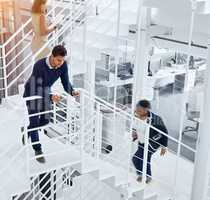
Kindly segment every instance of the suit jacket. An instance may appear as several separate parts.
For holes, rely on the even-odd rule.
[[[149,134],[149,142],[150,150],[154,152],[161,146],[166,147],[167,147],[168,143],[168,137],[164,135],[156,130],[154,130],[151,126]],[[150,122],[152,126],[161,131],[165,133],[165,134],[169,134],[168,133],[167,129],[163,121],[160,116],[157,115],[151,112],[149,113],[149,117],[151,121],[152,122]]]

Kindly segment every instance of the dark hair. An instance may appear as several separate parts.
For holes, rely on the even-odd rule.
[[[67,51],[65,47],[61,45],[58,45],[54,47],[52,51],[52,54],[54,57],[59,56],[65,57],[67,55]]]
[[[149,101],[145,99],[141,100],[136,104],[136,107],[141,107],[149,109],[151,108],[151,105]]]

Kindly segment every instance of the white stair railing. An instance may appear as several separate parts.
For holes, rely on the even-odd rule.
[[[64,41],[61,38],[68,36],[70,37],[74,28],[82,23],[84,19],[77,21],[85,13],[86,13],[92,4],[93,0],[91,1],[79,1],[70,0],[69,3],[69,7],[61,7],[62,5],[60,2],[56,1],[55,2],[50,10],[49,9],[48,16],[54,15],[55,21],[52,23],[61,24],[57,32],[49,35],[48,41],[44,44],[42,48],[33,55],[30,49],[31,44],[31,40],[33,32],[31,18],[9,39],[1,46],[1,58],[2,64],[0,70],[2,71],[2,75],[0,77],[0,92],[2,93],[3,97],[7,97],[11,93],[8,91],[12,90],[12,87],[19,82],[24,82],[28,75],[33,65],[33,58],[35,57],[46,48],[56,43],[61,43]],[[24,79],[20,80],[21,76]],[[69,32],[68,30],[72,30]]]
[[[100,108],[100,112],[104,111],[108,111],[116,115],[114,122],[112,124],[113,118],[109,120],[110,126],[117,126],[117,132],[113,132],[112,139],[118,143],[113,142],[113,146],[112,151],[105,156],[99,148],[98,156],[100,160],[108,161],[111,165],[116,167],[118,170],[116,177],[116,186],[124,186],[124,188],[129,188],[133,183],[130,181],[135,174],[136,173],[131,162],[133,155],[131,151],[133,145],[131,138],[133,119],[139,124],[145,123],[124,111],[118,108],[116,108],[112,105],[108,103],[97,97],[91,98],[89,94],[84,91],[83,90],[83,94],[86,100],[83,102],[93,102],[94,106],[94,111],[98,107]],[[167,158],[173,158],[174,166],[179,166],[174,168],[174,171],[167,175],[168,177],[164,177],[164,173],[160,176],[154,175],[153,180],[158,183],[162,188],[166,187],[173,192],[171,192],[171,196],[175,198],[180,195],[184,194],[189,197],[191,186],[190,188],[193,169],[193,163],[188,162],[184,159],[178,154],[172,150],[168,149],[169,150]],[[145,124],[148,130],[153,129],[165,136],[170,140],[176,143],[190,152],[195,153],[196,151],[187,145],[179,141],[175,138],[161,131],[149,124]],[[144,165],[142,173],[144,182],[146,180],[146,176],[147,163],[146,159],[143,159],[143,165]],[[149,134],[145,139],[144,144],[148,144],[144,146],[144,151],[148,153],[149,144]],[[184,183],[180,178],[180,173],[184,173],[182,172],[185,171],[186,179],[188,183]],[[117,121],[120,117],[121,122],[121,126],[119,126]],[[105,136],[102,135],[100,142],[101,144]],[[124,127],[123,124],[128,124],[128,126]],[[166,164],[165,169],[169,166]],[[177,178],[176,182],[172,181]],[[118,172],[122,169],[122,173]],[[183,182],[183,187],[180,186]],[[189,187],[184,187],[184,186],[189,185]],[[87,106],[90,105],[86,103]]]
[[[27,171],[28,178],[32,177],[36,177],[41,173],[48,173],[51,171],[70,166],[74,167],[75,164],[81,164],[82,171],[98,170],[101,172],[105,171],[107,173],[104,177],[115,177],[115,185],[116,189],[122,187],[126,190],[132,187],[133,182],[132,177],[135,176],[135,171],[131,163],[131,155],[134,155],[130,151],[132,145],[132,141],[130,137],[132,130],[131,124],[134,119],[139,123],[143,123],[143,122],[135,118],[130,114],[106,102],[98,97],[91,95],[85,90],[81,89],[80,92],[81,96],[78,102],[73,101],[72,98],[67,95],[62,95],[65,100],[61,103],[66,106],[63,108],[55,106],[58,108],[49,111],[55,115],[51,118],[57,120],[50,124],[49,127],[55,127],[55,129],[60,127],[65,128],[61,135],[51,138],[45,137],[40,141],[44,148],[48,148],[49,143],[53,147],[44,153],[47,163],[42,165],[42,169],[40,170],[34,155],[30,153],[32,144],[28,142],[21,150],[26,152],[25,157],[23,155],[24,165],[24,171]],[[116,132],[113,132],[114,141],[112,151],[108,154],[104,154],[101,147],[104,136],[101,132],[102,127],[101,120],[101,114],[105,111],[117,116],[110,121],[110,126],[117,126]],[[174,188],[174,183],[169,181],[170,177],[165,180],[160,177],[153,177],[157,183],[161,183],[159,187],[164,184],[173,191]],[[159,130],[148,124],[144,125],[154,129],[190,151],[195,152],[194,150],[169,135],[167,135]],[[18,163],[15,159],[18,155],[14,153],[14,158],[7,165],[13,166]],[[146,168],[147,162],[144,158],[143,163],[144,163],[143,180],[146,180]],[[95,166],[94,169],[88,170],[90,166],[87,162],[92,161]],[[64,163],[59,163],[62,156],[68,156]],[[178,155],[173,155],[178,161],[182,161],[182,158]],[[168,174],[177,177],[181,171],[175,171],[174,174]],[[65,112],[66,116],[60,115],[59,111]],[[0,174],[4,173],[6,167],[0,170]],[[69,134],[69,129],[76,137],[77,138],[72,137],[72,134]],[[177,190],[176,194],[182,193],[186,192]],[[148,137],[145,138],[145,143],[148,142]],[[59,120],[59,117],[63,117],[63,121]],[[119,125],[119,119],[121,119],[121,125]],[[77,118],[70,118],[73,116],[77,116]],[[129,126],[122,126],[126,123]],[[53,164],[49,166],[48,162]],[[188,183],[189,187],[190,189],[190,183]],[[146,148],[145,151],[149,151]],[[138,190],[140,189],[138,185]]]
[[[67,168],[57,169],[53,171],[38,175],[38,176],[32,178],[31,181],[31,189],[30,191],[25,193],[25,194],[18,195],[13,198],[13,200],[26,200],[31,199],[29,200],[44,199],[54,199],[55,196],[57,198],[63,189],[67,187],[71,188],[69,180],[71,179],[71,175],[75,172],[69,167],[65,167]]]

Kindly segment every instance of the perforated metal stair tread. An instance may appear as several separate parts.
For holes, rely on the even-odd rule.
[[[31,175],[35,175],[53,170],[53,169],[60,168],[65,166],[69,166],[77,164],[81,162],[80,155],[79,151],[76,150],[76,147],[72,147],[71,145],[63,144],[60,142],[56,140],[47,138],[46,136],[42,136],[41,141],[42,146],[44,154],[46,154],[45,159],[46,159],[46,163],[42,164],[36,161],[33,150],[31,149],[30,153],[30,157],[33,159],[30,162],[30,173]],[[47,154],[54,154],[48,156]],[[46,139],[43,141],[44,137]]]
[[[17,194],[20,194],[29,190],[30,188],[30,180],[26,172],[26,162],[24,161],[25,153],[24,151],[21,152],[14,161],[10,165],[11,157],[10,153],[11,154],[13,153],[13,156],[15,151],[16,150],[21,148],[12,148],[14,151],[14,152],[9,152],[9,155],[7,155],[1,156],[0,163],[0,164],[2,167],[2,168],[6,167],[4,171],[0,174],[0,195],[3,196],[9,196]],[[15,165],[15,170],[14,168]],[[8,163],[8,167],[7,165]]]

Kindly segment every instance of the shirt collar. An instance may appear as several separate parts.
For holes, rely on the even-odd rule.
[[[50,57],[47,57],[46,59],[46,63],[49,68],[49,69],[53,69],[53,68],[50,64],[50,59],[49,61]]]

